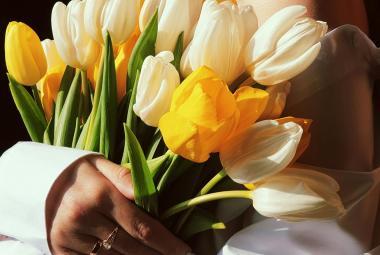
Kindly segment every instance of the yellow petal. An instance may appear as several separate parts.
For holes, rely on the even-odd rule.
[[[21,22],[10,22],[7,28],[5,39],[5,51],[6,65],[9,73],[20,83],[24,85],[34,85],[45,75],[47,68],[46,58],[38,35],[27,25]]]
[[[41,100],[45,114],[46,118],[49,120],[52,116],[53,104],[55,101],[59,90],[62,77],[65,70],[65,66],[56,66],[58,67],[53,68],[40,80],[38,84],[41,89]]]
[[[244,130],[249,127],[256,122],[264,110],[267,104],[269,95],[266,91],[246,86],[245,86],[238,89],[234,94],[237,106],[240,112],[240,118],[237,130],[236,129],[236,134]]]
[[[120,102],[125,95],[126,94],[127,80],[128,63],[132,53],[132,51],[140,35],[140,30],[139,32],[138,26],[137,28],[130,38],[123,44],[119,47],[119,52],[115,60],[116,75],[117,81],[117,94],[118,102]]]

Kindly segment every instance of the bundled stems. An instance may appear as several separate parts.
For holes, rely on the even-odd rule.
[[[236,190],[234,191],[225,191],[207,194],[190,199],[180,203],[170,208],[162,214],[161,219],[166,219],[178,213],[194,206],[209,202],[223,199],[236,198],[252,199],[252,191],[242,190]]]
[[[223,169],[217,174],[201,189],[197,195],[197,197],[200,196],[207,194],[213,187],[227,176],[227,175],[224,169]],[[188,210],[180,217],[178,221],[175,229],[175,233],[179,233],[179,232],[193,211],[194,209],[194,207]]]
[[[83,106],[82,114],[83,122],[84,124],[86,120],[90,114],[90,95],[89,88],[87,82],[87,75],[86,71],[82,70],[81,71],[81,85],[82,89],[83,101],[82,108]]]

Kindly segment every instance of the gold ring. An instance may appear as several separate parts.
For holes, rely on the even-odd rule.
[[[110,250],[112,248],[112,244],[113,244],[116,238],[117,234],[119,230],[119,229],[118,225],[111,233],[108,237],[107,239],[103,240],[102,245],[106,250]]]
[[[94,246],[92,250],[91,251],[90,255],[97,255],[97,254],[103,245],[103,242],[99,241],[97,241]]]

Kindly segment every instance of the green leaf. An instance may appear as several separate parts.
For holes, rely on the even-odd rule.
[[[148,25],[139,38],[132,52],[130,60],[128,66],[128,84],[135,84],[137,77],[137,72],[141,69],[143,62],[147,56],[151,55],[155,55],[155,45],[157,37],[158,25],[158,11],[156,11],[154,15],[151,19]],[[133,88],[132,86],[128,86],[127,90],[132,90]]]
[[[138,84],[140,73],[140,72],[141,71],[137,70],[137,74],[134,86],[133,87],[131,96],[129,101],[127,117],[126,122],[127,126],[134,132],[136,132],[136,125],[137,117],[134,111],[133,110],[133,105],[135,104],[137,91]]]
[[[60,115],[58,121],[58,123],[55,135],[55,140],[54,145],[60,146],[71,147],[72,145],[73,138],[75,131],[75,122],[79,112],[80,84],[81,86],[80,72],[78,71],[75,76],[71,85],[64,104]]]
[[[157,190],[161,193],[162,193],[166,187],[167,187],[183,174],[191,167],[194,163],[178,155],[175,155],[170,165],[160,180],[159,185],[158,183]]]
[[[52,111],[53,115],[48,124],[44,133],[43,142],[43,143],[51,145],[53,145],[54,141],[54,122],[55,106],[53,103],[53,109]]]
[[[14,101],[19,112],[21,116],[25,126],[31,138],[35,142],[43,142],[43,136],[47,125],[46,120],[44,114],[41,110],[37,105],[33,98],[26,89],[20,84],[8,73],[9,84],[10,90]]]
[[[153,159],[160,144],[162,140],[162,135],[159,129],[157,129],[152,138],[152,141],[150,145],[148,150],[147,157],[148,160]]]
[[[54,130],[56,130],[58,123],[59,117],[66,99],[69,90],[75,75],[75,69],[67,65],[61,81],[60,88],[57,95],[56,101],[54,123]]]
[[[75,129],[72,141],[72,146],[70,147],[75,148],[81,133],[80,121],[79,117],[77,117],[75,123]]]
[[[224,229],[226,228],[225,224],[208,212],[199,208],[195,208],[193,212],[186,223],[184,225],[180,233],[180,235],[184,240],[188,239],[194,235],[201,232],[212,229]]]
[[[80,149],[85,149],[85,142],[86,134],[87,134],[90,121],[90,118],[88,118],[84,125],[82,129],[76,145],[75,148]]]
[[[172,63],[176,68],[179,73],[180,71],[180,64],[184,48],[184,44],[183,40],[184,36],[184,32],[181,32],[181,33],[178,37],[176,45],[173,53],[174,55],[174,59]]]
[[[131,172],[134,190],[135,200],[136,204],[142,208],[146,211],[155,215],[157,215],[158,211],[158,207],[157,192],[145,157],[142,149],[136,137],[126,124],[124,124],[125,140],[125,145],[127,148],[130,160],[131,160]]]
[[[107,33],[105,45],[105,50],[103,70],[103,74],[102,89],[100,97],[100,107],[99,109],[101,114],[100,127],[100,137],[99,152],[103,154],[106,158],[110,158],[114,155],[115,145],[116,132],[117,112],[117,86],[116,77],[115,62],[113,52],[113,48],[111,40],[109,33]]]
[[[44,112],[41,100],[39,90],[38,92],[37,86],[32,86],[32,93],[35,101],[37,105],[42,112]]]

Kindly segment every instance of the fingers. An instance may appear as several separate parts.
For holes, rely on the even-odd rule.
[[[190,252],[191,250],[186,244],[172,234],[157,221],[146,214],[125,198],[118,193],[112,193],[111,198],[116,206],[110,211],[105,213],[111,218],[115,219],[120,226],[131,236],[147,246],[162,254],[169,255],[184,255]]]
[[[132,180],[131,178],[130,171],[127,169],[110,161],[109,161],[102,157],[97,156],[95,157],[90,157],[89,160],[94,166],[96,168],[118,189],[120,193],[122,193],[127,199],[134,200]]]
[[[158,255],[158,253],[150,248],[147,247],[132,237],[125,231],[120,227],[119,228],[116,237],[112,245],[112,249],[113,249],[121,254],[129,254],[150,255]],[[89,232],[88,233],[100,240],[106,240],[113,231],[117,225],[102,215],[99,214],[99,217],[97,217],[97,222],[96,226],[90,227],[90,226],[85,229]]]

